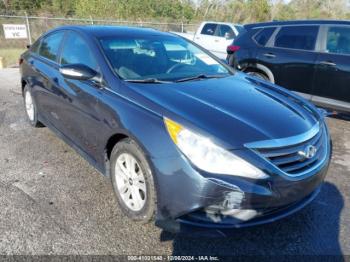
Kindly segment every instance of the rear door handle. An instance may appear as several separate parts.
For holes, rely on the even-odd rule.
[[[336,63],[334,63],[330,61],[323,61],[319,63],[322,65],[332,66],[336,66]]]
[[[264,56],[270,58],[274,58],[277,56],[271,53],[265,53]]]

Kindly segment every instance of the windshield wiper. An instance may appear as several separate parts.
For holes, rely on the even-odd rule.
[[[203,79],[218,78],[222,78],[227,76],[229,76],[225,74],[223,75],[212,75],[201,74],[194,76],[181,79],[175,81],[178,82],[183,82],[195,80],[199,79]]]
[[[145,79],[125,79],[124,81],[136,83],[158,83],[162,84],[163,83],[172,83],[169,81],[165,81],[154,78],[147,78]]]

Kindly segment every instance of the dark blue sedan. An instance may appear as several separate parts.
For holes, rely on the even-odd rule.
[[[311,201],[318,193],[327,171],[331,154],[331,142],[323,113],[305,100],[282,88],[265,81],[235,71],[195,44],[172,34],[149,29],[105,26],[69,26],[54,29],[41,37],[20,57],[21,83],[27,116],[32,126],[47,126],[71,146],[104,175],[110,177],[120,206],[126,215],[132,219],[146,222],[155,219],[158,225],[170,230],[185,227],[235,228],[270,222],[295,212]]]

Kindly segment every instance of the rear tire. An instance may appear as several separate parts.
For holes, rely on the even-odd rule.
[[[117,143],[114,147],[111,153],[110,160],[111,179],[115,194],[119,204],[124,214],[133,220],[145,223],[153,220],[156,209],[156,193],[154,181],[150,166],[141,148],[130,138],[126,138]]]
[[[28,87],[24,87],[23,94],[25,110],[28,121],[32,127],[41,127],[45,126],[38,120],[38,113],[36,104],[34,99],[31,93],[31,91]]]
[[[271,81],[267,75],[261,72],[253,70],[245,70],[247,71],[243,71],[247,74],[263,80],[271,82]]]

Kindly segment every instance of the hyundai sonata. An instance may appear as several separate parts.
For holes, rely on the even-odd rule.
[[[165,227],[182,225],[215,228],[233,228],[267,223],[286,216],[298,210],[315,198],[326,175],[331,153],[331,141],[324,118],[324,114],[307,101],[282,88],[260,79],[235,71],[196,44],[175,35],[150,29],[104,26],[66,26],[50,31],[38,39],[20,58],[21,83],[27,116],[32,126],[47,126],[72,147],[104,175],[110,177],[121,209],[132,219],[146,222],[155,219],[158,225]]]

